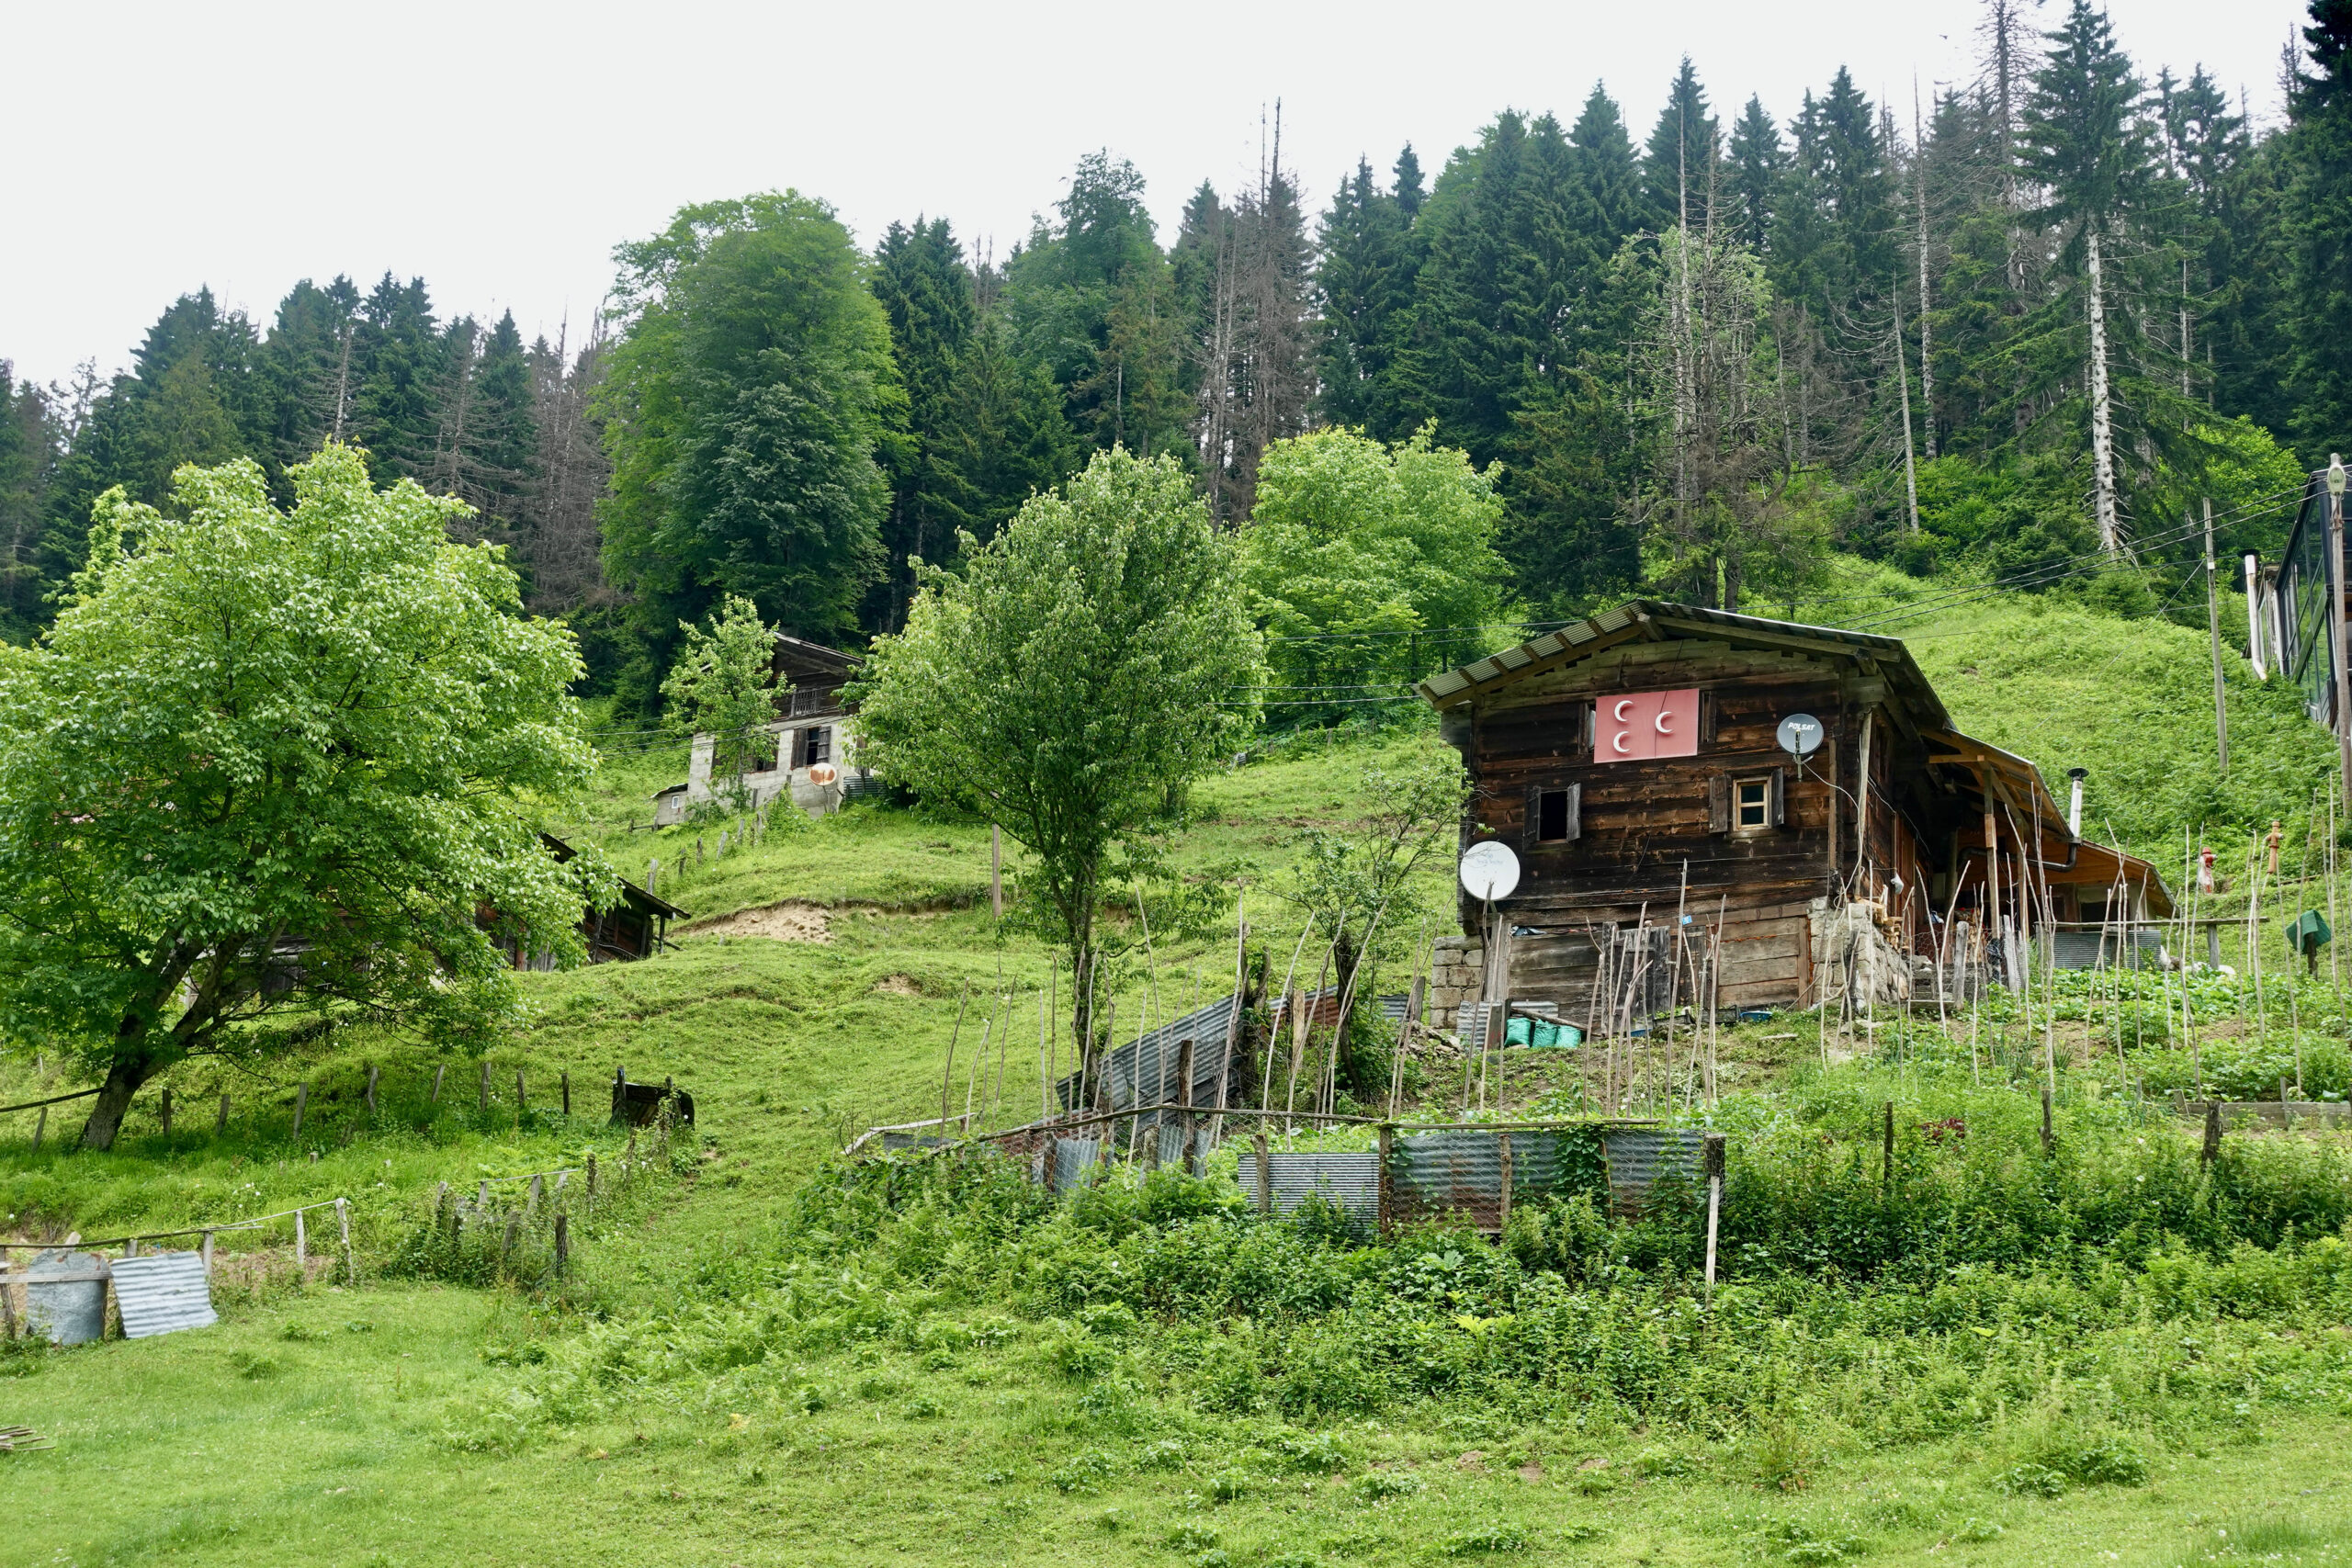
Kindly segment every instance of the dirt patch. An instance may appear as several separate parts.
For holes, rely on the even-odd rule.
[[[691,927],[685,934],[735,937],[759,937],[784,942],[827,943],[831,941],[829,913],[823,907],[802,902],[786,902],[763,908],[744,910],[707,923]]]
[[[900,974],[888,976],[875,985],[872,990],[876,994],[907,997],[919,997],[923,994],[916,982],[910,976]]]

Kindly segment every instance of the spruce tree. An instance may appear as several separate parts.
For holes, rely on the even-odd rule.
[[[1668,100],[1647,141],[1641,164],[1641,196],[1649,229],[1661,233],[1684,222],[1685,211],[1692,226],[1705,226],[1710,195],[1715,190],[1714,162],[1721,154],[1720,132],[1690,60],[1686,54],[1669,88]]]
[[[904,426],[882,446],[893,496],[881,535],[887,568],[861,620],[876,630],[900,627],[916,582],[910,558],[937,564],[953,558],[957,530],[973,525],[975,495],[957,467],[953,393],[961,360],[970,344],[977,312],[972,276],[946,219],[918,219],[913,225],[891,223],[876,251],[872,287],[890,323],[893,358],[907,396]]]
[[[1763,107],[1759,96],[1751,96],[1729,138],[1726,184],[1731,210],[1723,215],[1741,241],[1760,254],[1768,248],[1774,198],[1785,176],[1788,160],[1781,131]]]
[[[2312,0],[2310,24],[2304,30],[2310,66],[2299,75],[2293,107],[2288,227],[2296,353],[2293,364],[2294,421],[2305,463],[2316,463],[2314,455],[2352,446],[2352,0]]]

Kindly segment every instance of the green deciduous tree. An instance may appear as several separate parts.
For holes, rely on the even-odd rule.
[[[707,733],[714,737],[713,778],[735,778],[759,761],[769,739],[760,728],[775,717],[773,660],[778,634],[761,620],[755,605],[748,599],[729,594],[710,618],[707,629],[689,625],[681,627],[684,644],[662,685],[665,724],[679,734]]]
[[[560,867],[538,838],[540,809],[583,783],[593,758],[567,686],[580,669],[570,634],[520,615],[514,576],[492,548],[449,544],[444,528],[461,505],[404,482],[378,493],[356,450],[333,446],[291,475],[296,506],[280,513],[253,461],[181,472],[172,493],[178,522],[111,491],[100,502],[88,560],[57,621],[36,648],[0,649],[0,874],[15,893],[0,920],[0,1024],[15,1043],[70,1052],[102,1077],[84,1145],[108,1147],[134,1091],[177,1059],[237,1047],[241,1025],[284,1008],[420,1019],[446,1031],[486,1028],[508,1000],[501,944],[576,955],[582,899],[602,903],[616,890],[589,855]]]
[[[1261,472],[1257,505],[1242,536],[1242,558],[1253,610],[1270,636],[1277,716],[1285,721],[1339,716],[1355,710],[1353,704],[1482,649],[1509,611],[1502,587],[1508,568],[1494,548],[1504,513],[1491,471],[1481,471],[1458,449],[1434,446],[1427,430],[1393,447],[1351,430],[1317,432],[1269,446]]]
[[[1032,852],[1041,915],[1070,951],[1080,1039],[1092,1037],[1085,985],[1104,875],[1114,852],[1144,852],[1152,835],[1181,818],[1188,784],[1227,755],[1250,725],[1262,665],[1241,592],[1233,541],[1214,527],[1180,462],[1167,456],[1144,460],[1117,448],[1099,455],[1060,491],[1033,498],[992,541],[967,540],[960,574],[930,573],[900,634],[877,637],[857,696],[866,757],[888,780],[985,814]]]
[[[639,649],[621,680],[626,702],[649,705],[681,623],[699,619],[727,592],[750,597],[770,622],[793,634],[836,640],[855,632],[857,606],[883,567],[878,535],[890,493],[876,451],[904,407],[885,311],[868,286],[867,264],[829,207],[790,191],[685,208],[662,235],[619,247],[622,333],[611,348],[600,403],[616,467],[604,514],[607,577],[638,595],[632,613]]]

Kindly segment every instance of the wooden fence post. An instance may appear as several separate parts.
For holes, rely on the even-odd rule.
[[[160,1116],[161,1131],[167,1139],[172,1130],[172,1089],[166,1085],[160,1092]]]
[[[44,1106],[40,1109],[31,1145],[31,1153],[38,1155],[45,1130],[48,1108]]]
[[[2053,1152],[2052,1103],[2051,1089],[2045,1084],[2041,1092],[2041,1137],[2042,1152],[2046,1158]]]
[[[226,1125],[229,1117],[231,1105],[231,1095],[225,1091],[221,1096],[216,1124],[216,1136],[225,1133]]]
[[[554,1223],[555,1269],[558,1278],[563,1277],[567,1269],[569,1247],[568,1239],[568,1216],[559,1213]]]
[[[571,1103],[568,1069],[560,1074],[561,1112],[568,1119],[571,1114]]]
[[[377,1115],[379,1109],[377,1091],[381,1067],[372,1063],[368,1066],[364,1098],[371,1116]]]
[[[1883,1122],[1882,1176],[1882,1189],[1890,1188],[1894,1150],[1894,1107],[1890,1100],[1884,1104]]]
[[[1499,1191],[1497,1233],[1498,1237],[1507,1226],[1510,1216],[1514,1173],[1512,1146],[1510,1133],[1504,1132],[1497,1134],[1499,1173]]]
[[[1394,1126],[1385,1120],[1378,1128],[1375,1180],[1375,1235],[1385,1238],[1390,1229],[1389,1168]]]
[[[307,1283],[307,1235],[304,1211],[299,1208],[294,1212],[295,1228],[295,1258],[299,1282]]]
[[[356,1284],[356,1269],[349,1224],[347,1201],[339,1197],[334,1202],[345,1261],[345,1284]]]
[[[597,1159],[594,1152],[591,1151],[586,1157],[586,1188],[588,1199],[592,1206],[597,1195]]]
[[[203,1234],[201,1247],[202,1266],[205,1275],[209,1278],[213,1269],[214,1233],[211,1229],[206,1229]]]
[[[525,1089],[525,1078],[523,1070],[518,1067],[515,1076],[515,1089],[518,1121],[527,1109]]]
[[[2222,1106],[2219,1100],[2209,1100],[2205,1105],[2203,1141],[2200,1156],[2200,1163],[2209,1166],[2217,1159],[2222,1147]]]
[[[1258,1207],[1261,1213],[1271,1214],[1273,1209],[1272,1187],[1271,1158],[1264,1124],[1261,1120],[1254,1133],[1253,1145],[1257,1167],[1257,1187]]]
[[[289,1137],[299,1139],[301,1125],[307,1103],[307,1082],[299,1084],[295,1101],[292,1125]]]
[[[481,1062],[481,1075],[479,1093],[479,1111],[485,1116],[490,1107],[491,1066],[486,1057]]]
[[[1703,1305],[1711,1306],[1713,1288],[1716,1276],[1719,1213],[1726,1164],[1726,1138],[1722,1134],[1705,1134],[1702,1145],[1705,1174],[1708,1190],[1708,1203]]]

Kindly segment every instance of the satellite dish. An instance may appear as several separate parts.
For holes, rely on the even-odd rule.
[[[838,775],[833,764],[820,761],[809,766],[806,773],[809,783],[818,785],[829,785],[835,782]]]
[[[1822,722],[1810,714],[1798,713],[1784,717],[1778,726],[1777,738],[1782,750],[1799,758],[1809,756],[1820,746],[1824,734]]]
[[[1461,858],[1459,874],[1462,886],[1472,897],[1488,901],[1506,897],[1518,886],[1521,872],[1518,857],[1504,842],[1490,840],[1473,845]]]

